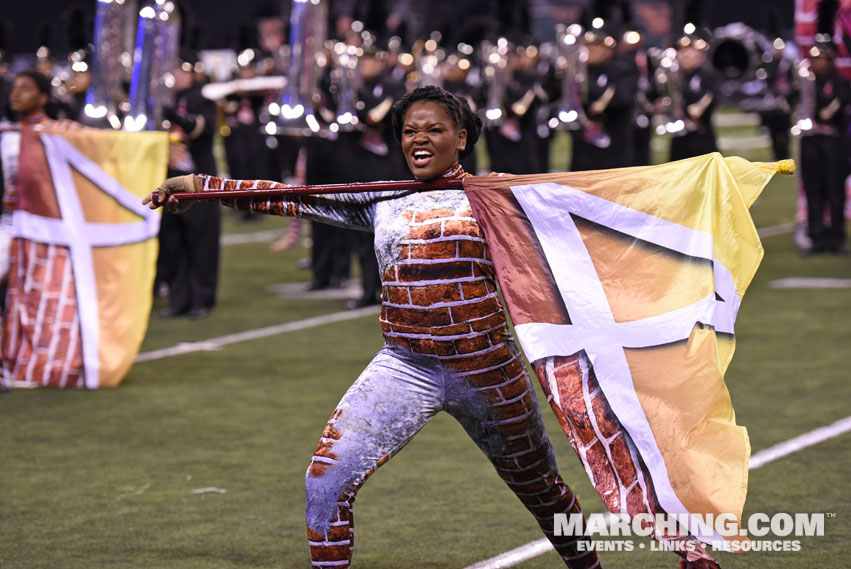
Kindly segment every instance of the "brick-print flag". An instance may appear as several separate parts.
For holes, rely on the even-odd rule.
[[[145,334],[151,307],[160,214],[141,205],[141,198],[165,177],[168,145],[166,133],[132,133],[89,129],[67,132],[26,130],[20,133],[3,133],[19,139],[16,207],[12,217],[12,239],[2,347],[3,380],[7,385],[100,388],[118,385],[132,365]]]
[[[733,408],[723,377],[734,351],[734,324],[740,301],[764,253],[748,210],[775,171],[792,170],[792,163],[757,164],[715,153],[656,166],[574,173],[466,178],[464,184],[475,215],[485,234],[504,298],[519,340],[553,408],[603,501],[611,511],[635,516],[640,513],[732,515],[739,523],[746,493],[750,446],[745,428],[736,425]],[[708,527],[689,527],[689,532],[707,542],[729,549],[730,543]]]

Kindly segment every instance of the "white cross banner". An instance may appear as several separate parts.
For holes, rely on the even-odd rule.
[[[88,129],[63,132],[30,130],[15,134],[20,143],[14,182],[17,196],[10,232],[7,316],[3,324],[2,359],[4,381],[9,385],[98,388],[117,385],[130,368],[145,334],[151,305],[160,215],[142,206],[140,199],[166,175],[167,143],[166,133],[129,133]]]
[[[734,326],[741,299],[762,257],[762,248],[747,209],[776,171],[793,167],[788,164],[753,164],[717,153],[657,166],[559,174],[466,178],[464,185],[478,221],[485,233],[505,301],[522,348],[534,368],[550,404],[607,508],[618,514],[724,515],[740,521],[746,492],[749,443],[745,429],[737,425],[723,376],[734,349]],[[731,538],[696,520],[656,537],[661,540],[687,534],[729,549]]]

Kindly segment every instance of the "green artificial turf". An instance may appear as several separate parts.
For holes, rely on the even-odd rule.
[[[305,469],[326,420],[344,392],[382,343],[376,317],[369,317],[138,364],[118,389],[94,391],[16,390],[0,396],[0,569],[106,568],[288,568],[309,566],[303,517]],[[851,259],[830,256],[801,259],[789,233],[764,239],[766,257],[745,299],[737,322],[738,348],[726,378],[740,424],[747,426],[754,452],[847,416],[851,393],[846,356],[851,336],[851,289],[783,290],[770,288],[771,281],[787,277],[851,278]],[[357,497],[355,567],[374,569],[409,567],[459,569],[542,537],[535,523],[453,419],[443,413],[430,423],[410,445],[372,477]],[[845,434],[752,471],[745,512],[829,512],[825,537],[807,538],[798,553],[717,555],[725,568],[837,569],[847,567],[851,435]],[[207,320],[164,320],[153,314],[142,352],[342,310],[343,301],[280,300],[267,290],[272,283],[306,281],[309,273],[295,267],[304,247],[273,254],[266,242],[223,247],[219,304]],[[602,511],[602,505],[551,412],[542,409],[564,479],[574,488],[587,512]],[[796,178],[777,175],[751,209],[759,227],[778,225],[793,220]],[[676,568],[674,554],[645,551],[601,553],[604,568]],[[248,225],[227,214],[224,227],[228,234],[286,227],[288,220],[269,218]],[[520,564],[524,569],[564,567],[553,552]],[[765,148],[751,153],[754,160],[768,160]],[[210,487],[227,492],[193,493]],[[554,148],[566,152],[563,137]]]

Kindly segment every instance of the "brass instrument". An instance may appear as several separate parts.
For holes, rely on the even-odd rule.
[[[343,42],[335,42],[332,48],[331,55],[334,65],[331,74],[331,80],[336,88],[336,111],[335,122],[339,130],[344,132],[356,130],[362,127],[357,114],[358,89],[361,83],[361,79],[358,69],[359,59],[363,52],[362,48]]]
[[[129,78],[133,59],[132,55],[137,4],[135,0],[125,0],[121,2],[109,0],[97,0],[91,66],[91,83],[86,93],[86,100],[81,119],[84,123],[93,125],[107,125],[120,130],[119,107],[124,97],[122,82]]]
[[[660,107],[661,122],[656,129],[657,134],[671,136],[682,136],[689,131],[690,121],[686,118],[682,97],[682,77],[677,59],[676,51],[673,47],[662,50],[658,48],[650,48],[647,52],[647,56],[654,70],[653,77],[660,95],[659,103]]]
[[[557,26],[557,44],[559,52],[555,65],[562,77],[562,94],[555,113],[548,124],[552,129],[579,132],[585,141],[599,148],[607,148],[612,143],[602,124],[589,118],[585,111],[585,105],[588,101],[588,49],[583,28],[576,23],[566,27],[562,25]]]
[[[790,130],[791,134],[795,136],[803,136],[809,134],[815,126],[816,94],[816,79],[809,60],[805,58],[796,63],[795,68],[794,79],[800,94],[800,100],[793,114],[793,125]]]
[[[763,34],[739,22],[724,26],[713,31],[708,59],[721,76],[719,92],[723,100],[736,102],[745,112],[755,112],[775,109],[778,105],[777,99],[770,91],[767,66],[772,63],[774,59],[772,44]]]
[[[129,108],[124,120],[124,129],[132,131],[163,129],[163,108],[174,106],[174,88],[175,80],[173,72],[176,67],[180,42],[180,13],[172,0],[154,0],[148,2],[139,10],[129,100]]]
[[[482,119],[485,127],[497,127],[502,125],[506,118],[504,104],[506,89],[510,80],[511,71],[508,60],[508,41],[504,38],[500,38],[496,44],[489,42],[482,42],[482,56],[484,60],[484,75],[487,82],[487,89],[486,102]]]
[[[314,104],[319,97],[318,90],[320,70],[328,64],[324,48],[327,37],[327,2],[323,0],[293,0],[290,19],[290,55],[287,70],[287,84],[283,89],[277,115],[265,125],[265,133],[272,135],[311,136],[320,134],[321,127],[314,111]]]
[[[550,123],[553,113],[557,101],[551,98],[550,94],[541,82],[535,84],[535,90],[538,98],[541,103],[536,112],[536,133],[541,138],[546,138],[550,136],[552,130]],[[543,42],[538,49],[540,56],[540,61],[537,66],[542,77],[548,77],[556,68],[558,52],[558,46],[550,42]]]
[[[551,128],[558,130],[581,130],[587,124],[588,120],[584,110],[584,102],[587,98],[587,68],[588,50],[584,42],[582,27],[577,24],[566,26],[559,24],[556,29],[558,52],[556,67],[562,77],[562,90],[561,97],[554,116],[550,123]]]

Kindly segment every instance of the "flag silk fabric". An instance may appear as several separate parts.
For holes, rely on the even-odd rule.
[[[109,387],[118,385],[132,365],[145,334],[151,307],[160,214],[141,205],[141,199],[165,177],[168,143],[166,133],[134,133],[86,129],[64,132],[54,129],[32,129],[4,134],[4,148],[15,146],[17,170],[14,174],[17,197],[12,215],[8,283],[2,341],[3,382],[8,386]]]
[[[776,171],[792,163],[757,164],[715,153],[656,166],[545,175],[469,177],[463,181],[476,218],[485,234],[502,292],[519,340],[556,415],[608,510],[622,514],[729,515],[739,524],[746,494],[750,447],[745,427],[738,426],[723,376],[734,350],[734,324],[741,299],[764,253],[748,209]],[[730,550],[733,537],[718,534],[713,527],[686,525],[677,532],[655,532],[656,539],[671,539],[691,533],[702,541]]]

